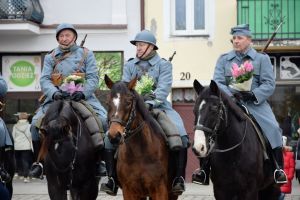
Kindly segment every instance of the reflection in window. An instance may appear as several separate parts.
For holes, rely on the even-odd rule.
[[[176,30],[186,30],[186,0],[176,0]]]
[[[194,21],[195,19],[194,25],[194,29],[198,30],[200,29],[204,29],[205,27],[205,13],[204,4],[204,0],[194,0]]]
[[[281,56],[280,59],[280,79],[300,79],[300,56]]]

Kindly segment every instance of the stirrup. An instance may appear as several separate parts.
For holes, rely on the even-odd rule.
[[[179,196],[180,195],[185,191],[185,181],[183,177],[181,176],[179,177],[174,178],[172,185],[172,193]],[[179,186],[176,184],[174,183],[179,183],[180,184]],[[182,185],[183,187],[183,188],[181,187]],[[178,179],[178,182],[177,181]]]
[[[116,184],[116,183],[113,177],[108,177],[108,182],[106,183],[102,183],[100,189],[100,191],[106,192],[108,194],[112,196],[116,196],[117,195],[118,187]],[[112,188],[108,187],[109,180],[110,181],[114,182],[113,183],[113,184]]]
[[[279,169],[275,169],[274,174],[274,180],[276,184],[283,184],[288,183],[287,176],[285,172],[283,171],[285,170]],[[276,173],[283,173],[285,177],[285,180],[277,180],[276,177]]]
[[[34,162],[31,167],[29,174],[29,176],[34,178],[38,178],[42,180],[44,179],[43,173],[44,175],[43,166],[40,162]],[[36,168],[34,167],[39,167],[40,170],[41,168],[41,172],[39,176],[35,176],[35,174],[32,174],[32,170]]]
[[[203,170],[199,168],[195,170],[192,175],[192,183],[203,185],[205,185],[206,184],[207,176],[206,172]],[[194,180],[193,179],[193,175],[198,176],[196,175],[201,173],[205,174],[204,175],[204,178],[202,182]]]

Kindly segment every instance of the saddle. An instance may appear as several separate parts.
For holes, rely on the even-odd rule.
[[[93,109],[87,102],[82,100],[81,102],[72,101],[71,104],[72,107],[75,111],[83,120],[91,136],[93,144],[96,150],[97,149],[102,149],[104,146],[103,137],[104,139],[105,134],[102,123]],[[37,120],[36,126],[39,130],[40,129],[42,121],[44,117],[44,115]]]
[[[176,151],[181,149],[183,145],[182,142],[181,137],[177,129],[177,128],[168,117],[165,112],[162,111],[158,109],[153,109],[152,108],[151,113],[155,120],[156,120],[163,131],[165,135],[163,135],[171,151]]]
[[[261,144],[263,148],[263,150],[264,160],[268,160],[270,159],[271,151],[271,145],[263,132],[260,126],[254,117],[248,110],[246,106],[240,103],[237,103],[237,104],[243,111],[245,115],[249,120],[253,126]]]

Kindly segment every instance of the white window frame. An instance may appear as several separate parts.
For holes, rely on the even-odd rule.
[[[211,23],[210,20],[209,20],[213,12],[212,9],[213,7],[211,3],[215,1],[209,0],[204,0],[205,12],[205,16],[204,14],[205,19],[204,24],[205,22],[205,28],[201,30],[195,30],[194,27],[194,0],[186,0],[186,30],[177,30],[175,29],[176,25],[175,8],[175,0],[169,0],[170,4],[171,24],[171,35],[176,36],[199,36],[197,35],[203,36],[210,35],[210,28],[209,24]]]

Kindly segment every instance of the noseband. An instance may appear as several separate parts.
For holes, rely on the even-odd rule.
[[[134,120],[136,116],[136,105],[137,101],[135,96],[132,93],[133,98],[132,102],[132,106],[130,112],[127,122],[121,119],[116,117],[112,117],[109,122],[109,126],[113,122],[119,123],[121,126],[125,127],[124,135],[122,137],[122,141],[126,142],[126,141],[137,133],[143,128],[144,124],[144,122],[141,122],[139,125],[139,126],[132,130],[131,127]]]

